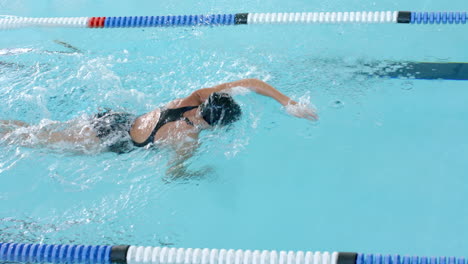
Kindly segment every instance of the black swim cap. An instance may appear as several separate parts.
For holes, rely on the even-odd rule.
[[[208,124],[212,126],[217,125],[222,125],[222,126],[230,124],[235,121],[239,120],[242,112],[240,107],[229,94],[225,93],[213,93],[200,107],[200,111],[203,118]]]

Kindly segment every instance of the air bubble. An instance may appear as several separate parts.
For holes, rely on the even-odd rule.
[[[340,109],[344,107],[344,102],[340,100],[335,100],[330,103],[330,107],[337,109]]]
[[[412,90],[414,85],[412,81],[407,81],[403,83],[401,87],[402,90]]]

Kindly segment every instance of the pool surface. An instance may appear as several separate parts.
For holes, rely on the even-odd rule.
[[[466,25],[440,25],[356,24],[352,25],[258,25],[227,27],[108,29],[25,29],[0,32],[0,119],[16,119],[35,124],[67,120],[91,115],[105,107],[141,114],[175,98],[187,96],[196,89],[244,78],[256,78],[266,81],[292,98],[315,105],[321,120],[315,123],[290,116],[273,100],[241,91],[235,98],[243,108],[243,117],[232,129],[202,132],[200,149],[189,162],[190,170],[201,172],[202,176],[173,181],[165,177],[169,152],[140,149],[127,154],[101,153],[79,155],[54,149],[27,148],[12,144],[0,144],[0,241],[25,243],[120,244],[159,246],[291,250],[349,251],[411,255],[466,255],[468,211],[467,203],[468,111],[468,81],[418,80],[411,78],[383,78],[373,74],[373,65],[380,67],[399,62],[468,62]],[[23,16],[120,16],[266,12],[358,11],[467,11],[466,2],[461,0],[446,2],[422,0],[407,1],[315,0],[267,1],[227,0],[213,1],[130,1],[52,0],[41,3],[32,0],[0,1],[0,14]],[[83,52],[74,52],[53,40],[69,43]]]

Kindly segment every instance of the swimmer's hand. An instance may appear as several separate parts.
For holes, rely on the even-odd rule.
[[[198,170],[189,170],[187,169],[185,164],[178,164],[178,165],[170,167],[166,172],[166,176],[167,176],[166,180],[188,179],[201,178],[205,176],[214,172],[214,169],[210,167],[204,167]]]
[[[198,171],[189,171],[186,166],[187,166],[186,162],[193,156],[195,152],[198,147],[198,134],[194,132],[192,133],[188,133],[182,136],[173,138],[175,141],[171,143],[174,148],[176,156],[168,163],[169,167],[166,172],[166,175],[173,179],[195,177],[200,177],[208,172],[202,170]]]
[[[318,116],[314,109],[308,104],[300,103],[298,103],[292,100],[287,103],[289,104],[284,105],[286,112],[296,117],[303,118],[307,119],[311,121],[316,121],[318,120]]]

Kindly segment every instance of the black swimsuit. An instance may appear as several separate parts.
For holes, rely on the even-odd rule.
[[[128,113],[120,112],[115,112],[111,110],[106,110],[108,111],[98,113],[91,118],[91,123],[93,126],[98,138],[100,139],[102,145],[106,147],[108,151],[119,153],[119,154],[124,153],[131,151],[134,147],[129,132],[132,126],[136,116]]]
[[[192,126],[193,126],[193,123],[187,118],[183,116],[184,113],[190,110],[197,108],[199,106],[186,106],[188,107],[184,107],[172,109],[166,109],[162,111],[161,112],[160,117],[157,124],[156,125],[150,135],[144,142],[140,143],[136,142],[132,140],[134,145],[138,147],[143,147],[150,143],[152,143],[157,132],[161,127],[170,122],[179,121],[179,120],[183,120],[188,124]]]
[[[158,130],[167,123],[176,121],[183,120],[188,124],[193,126],[193,123],[187,118],[183,116],[184,113],[190,110],[197,108],[199,106],[188,106],[179,108],[162,110],[158,122],[148,138],[143,143],[134,142],[130,135],[130,131],[134,122],[137,117],[131,114],[122,112],[116,112],[109,110],[97,114],[93,116],[92,124],[98,137],[107,148],[109,151],[119,153],[126,153],[137,147],[143,147],[154,141],[154,138]]]

